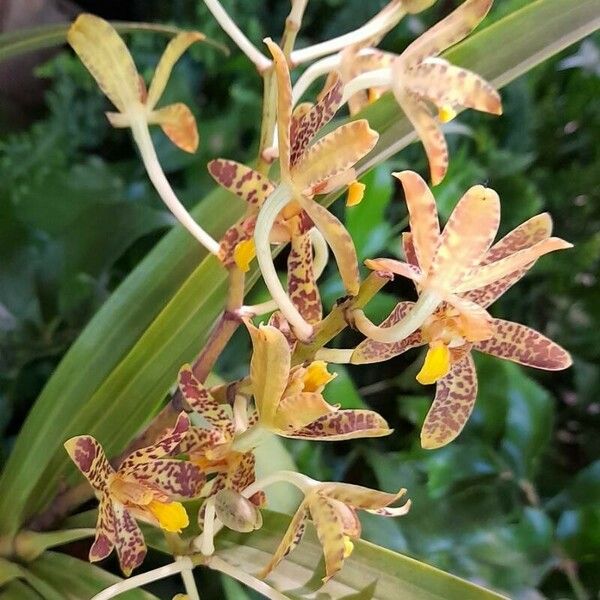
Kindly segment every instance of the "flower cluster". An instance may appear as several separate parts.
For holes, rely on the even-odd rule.
[[[549,339],[523,325],[492,317],[486,309],[546,254],[571,245],[551,235],[552,223],[547,213],[531,218],[494,244],[500,221],[500,197],[491,189],[477,185],[465,192],[442,230],[434,198],[426,182],[412,170],[394,174],[403,186],[409,217],[409,231],[401,236],[405,261],[376,257],[365,262],[382,284],[366,298],[353,240],[341,221],[325,207],[318,196],[346,192],[349,207],[361,201],[365,185],[358,182],[361,161],[375,148],[379,135],[361,118],[322,131],[345,103],[352,117],[389,89],[423,141],[434,186],[445,177],[449,157],[441,126],[463,107],[500,115],[500,94],[478,75],[447,62],[438,55],[467,36],[488,13],[493,0],[468,0],[397,55],[380,51],[376,46],[404,15],[429,8],[436,0],[392,0],[377,16],[356,31],[308,48],[292,50],[307,0],[294,0],[281,47],[266,38],[270,58],[251,44],[216,0],[204,0],[216,19],[257,67],[270,87],[265,96],[264,138],[255,167],[218,157],[207,168],[218,184],[246,202],[246,214],[216,242],[184,210],[164,176],[147,129],[155,123],[183,150],[194,152],[199,140],[193,115],[182,103],[156,109],[174,64],[191,43],[204,39],[199,33],[180,33],[168,45],[147,92],[126,47],[110,24],[90,15],[80,15],[68,34],[70,43],[119,113],[108,113],[112,126],[130,127],[154,187],[178,219],[221,263],[232,283],[227,307],[204,351],[193,366],[184,365],[179,372],[179,416],[152,445],[134,451],[114,469],[92,436],[73,437],[65,445],[73,461],[93,487],[100,501],[96,536],[89,560],[102,560],[115,548],[125,574],[140,565],[147,551],[136,518],[175,535],[190,522],[181,501],[200,499],[197,520],[202,533],[185,546],[215,567],[213,538],[222,526],[246,533],[261,527],[266,486],[282,480],[298,487],[305,496],[274,556],[260,576],[266,577],[301,540],[308,518],[314,523],[325,556],[326,581],[341,569],[361,531],[357,509],[383,516],[401,516],[411,505],[391,507],[406,491],[391,494],[343,483],[317,482],[299,473],[282,471],[257,481],[255,451],[268,436],[326,441],[385,436],[393,433],[385,420],[373,410],[343,409],[324,398],[326,387],[334,379],[327,362],[362,364],[384,361],[419,345],[428,347],[417,381],[438,386],[422,430],[422,446],[431,450],[451,442],[466,424],[478,393],[472,350],[542,369],[563,369],[571,365],[568,353]],[[252,344],[252,354],[245,378],[209,388],[203,381],[237,325],[244,324]],[[394,274],[413,280],[418,294],[417,302],[401,301],[383,323],[375,326],[360,309]],[[347,296],[324,318],[317,282],[327,260],[327,247],[331,248]],[[261,306],[242,306],[245,277],[255,257],[272,300]],[[366,335],[358,347],[345,350],[323,347],[347,324]],[[273,262],[271,245],[289,244],[286,285],[281,283]],[[298,103],[313,80],[327,74],[326,83],[314,103]],[[314,60],[297,82],[292,86],[289,67]],[[251,319],[272,312],[266,324]],[[277,156],[279,169],[270,171]]]

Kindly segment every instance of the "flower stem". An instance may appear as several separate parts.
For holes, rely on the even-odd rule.
[[[272,297],[299,339],[305,340],[311,337],[313,330],[312,326],[307,323],[294,305],[281,284],[274,265],[269,240],[270,233],[278,213],[291,201],[291,190],[284,184],[280,184],[267,199],[261,208],[256,224],[254,237],[256,248],[256,254],[261,272],[265,283]]]
[[[178,556],[175,561],[185,563],[185,568],[181,571],[181,575],[184,585],[186,594],[189,600],[200,600],[200,596],[196,585],[193,573],[193,563],[190,567],[191,560],[187,557]]]
[[[420,295],[412,310],[400,321],[389,327],[382,327],[374,325],[366,316],[361,309],[354,309],[351,314],[354,324],[358,330],[370,339],[378,342],[387,343],[392,343],[401,341],[416,331],[424,322],[437,308],[441,304],[442,300],[436,293],[426,291]]]
[[[320,57],[337,52],[348,46],[364,42],[372,38],[377,38],[388,32],[393,26],[399,22],[406,12],[403,7],[401,1],[397,0],[387,6],[361,27],[355,30],[332,39],[292,52],[290,57],[292,65],[297,65],[303,63],[312,61]]]
[[[281,593],[270,586],[266,583],[250,575],[237,567],[230,564],[214,554],[210,559],[207,564],[211,569],[219,571],[237,580],[271,600],[287,600],[289,597]]]
[[[255,47],[223,8],[218,0],[204,0],[205,4],[221,27],[237,45],[240,49],[255,65],[260,73],[269,68],[272,62]]]
[[[191,571],[194,566],[189,557],[178,557],[176,561],[170,564],[132,577],[126,580],[121,581],[105,589],[100,593],[95,595],[91,600],[108,600],[117,596],[127,591],[135,589],[152,582],[163,579],[186,570]]]
[[[365,306],[381,289],[389,280],[373,271],[362,283],[359,291],[356,296],[339,303],[321,323],[316,328],[314,340],[308,343],[298,343],[291,360],[294,365],[313,359],[316,353],[320,349],[348,326],[346,314],[355,309]]]
[[[211,253],[216,255],[219,251],[219,243],[210,236],[191,216],[176,196],[163,171],[157,156],[150,134],[145,116],[143,115],[138,118],[132,119],[131,124],[132,133],[139,150],[148,175],[160,197],[180,223]]]

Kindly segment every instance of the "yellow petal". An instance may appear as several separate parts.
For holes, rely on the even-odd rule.
[[[500,203],[498,195],[494,190],[478,185],[469,189],[455,207],[441,235],[438,248],[430,268],[427,284],[448,292],[467,291],[459,288],[472,273],[479,273],[479,265],[487,253],[497,232],[500,220]]]
[[[354,545],[348,536],[344,536],[344,559],[349,557],[352,553],[354,548]]]
[[[286,59],[281,49],[269,38],[264,40],[272,55],[277,79],[277,115],[278,137],[280,164],[282,179],[286,180],[289,176],[289,172],[291,159],[290,154],[290,128],[292,112],[292,91],[289,70]]]
[[[440,228],[435,198],[424,180],[416,173],[412,171],[397,172],[392,175],[400,180],[402,184],[409,213],[409,220],[412,249],[416,257],[416,262],[411,263],[419,267],[424,273],[428,271],[438,246],[440,235]]]
[[[327,369],[327,363],[324,361],[314,361],[306,368],[306,372],[303,378],[304,385],[303,390],[305,392],[316,392],[322,390],[325,385],[334,379],[338,375],[335,373],[329,373]]]
[[[427,353],[423,367],[416,377],[417,381],[425,386],[434,383],[446,375],[450,369],[450,352],[448,348],[445,344],[437,344],[431,346]]]
[[[466,0],[456,9],[409,45],[403,54],[403,58],[410,63],[417,62],[428,56],[435,56],[462,40],[480,23],[491,7],[493,0]],[[416,1],[410,2],[415,3],[417,9],[421,4],[426,7],[432,3],[425,0]],[[411,12],[410,4],[407,11]]]
[[[363,119],[340,126],[330,133],[321,138],[308,149],[301,160],[295,164],[291,172],[292,178],[296,187],[308,195],[322,192],[323,187],[327,180],[353,167],[355,163],[372,150],[378,139],[378,133],[369,127],[368,121]]]
[[[244,273],[249,271],[251,261],[256,257],[256,249],[254,239],[248,239],[240,242],[235,246],[234,253],[234,260],[238,268]]]
[[[130,53],[125,44],[111,24],[100,18],[90,14],[81,14],[71,26],[67,35],[67,40],[96,81],[102,90],[120,112],[125,112],[133,106],[141,104],[139,81],[139,77]]]
[[[148,122],[154,124],[159,124],[164,132],[175,145],[186,152],[193,153],[197,150],[199,142],[199,136],[195,118],[190,109],[184,103],[175,103],[149,113],[148,118]]]
[[[348,189],[348,193],[346,202],[346,206],[350,207],[358,205],[362,200],[364,196],[364,192],[366,187],[365,184],[361,183],[357,181],[353,181],[350,185]]]
[[[443,123],[448,123],[456,117],[457,113],[452,106],[448,105],[444,105],[438,108],[438,116],[439,120]]]
[[[169,42],[156,68],[155,73],[148,92],[147,103],[149,110],[152,110],[161,97],[163,93],[172,70],[177,61],[190,45],[198,41],[205,39],[204,35],[198,32],[185,32],[179,34]]]
[[[284,397],[281,401],[273,420],[273,428],[276,432],[284,434],[289,434],[301,429],[314,422],[321,417],[336,412],[338,408],[327,403],[320,393],[303,392],[301,393]]]
[[[437,120],[432,116],[426,103],[419,97],[407,91],[403,84],[404,67],[400,61],[396,61],[393,68],[394,78],[397,83],[393,88],[394,96],[413,126],[424,147],[429,162],[432,184],[437,185],[443,180],[448,168],[448,150],[446,142]]]
[[[189,524],[189,519],[186,510],[180,502],[172,502],[168,503],[155,501],[153,500],[148,504],[147,508],[157,519],[161,528],[168,532],[181,533],[182,529],[186,528]]]
[[[247,326],[252,339],[253,347],[250,369],[250,375],[256,407],[260,416],[261,425],[267,426],[272,423],[283,394],[287,386],[290,371],[291,355],[289,346],[284,334],[274,327],[261,325],[259,329],[247,321]]]

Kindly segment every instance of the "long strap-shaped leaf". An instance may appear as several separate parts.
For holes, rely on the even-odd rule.
[[[207,259],[198,266],[203,254],[192,239],[177,228],[168,234],[130,275],[96,315],[65,357],[34,406],[16,443],[0,482],[0,534],[12,534],[32,515],[46,505],[64,478],[72,479],[75,473],[62,446],[64,439],[77,434],[90,433],[102,440],[108,453],[117,453],[157,408],[175,379],[179,365],[192,359],[202,346],[224,300],[227,274],[213,259]],[[468,39],[448,54],[449,60],[477,72],[490,81],[503,85],[565,47],[600,27],[600,0],[537,0]],[[364,112],[372,126],[382,134],[378,146],[362,165],[363,171],[406,146],[414,138],[410,126],[391,98],[385,97]],[[224,192],[219,190],[208,195],[193,214],[217,238],[244,210]],[[324,201],[329,204],[335,197],[329,196]]]
[[[506,600],[504,596],[500,595],[409,557],[361,540],[355,541],[353,553],[346,560],[343,569],[323,588],[324,564],[322,558],[322,548],[313,527],[309,525],[299,545],[293,550],[267,579],[267,583],[288,597],[299,600],[320,590],[324,597],[334,600],[348,598],[367,598],[375,600]],[[249,574],[257,574],[269,561],[290,523],[290,516],[263,509],[263,525],[260,530],[247,534],[242,534],[229,530],[223,530],[215,539],[216,553],[219,557]],[[143,526],[145,538],[149,546],[161,552],[169,553],[164,536],[155,528]],[[80,527],[92,526],[96,521],[96,510],[90,510],[68,519],[69,526]]]
[[[47,25],[34,28],[6,33],[0,35],[0,62],[25,53],[56,46],[66,43],[66,35],[71,23],[63,23],[55,25]],[[119,33],[129,33],[139,31],[149,31],[174,36],[181,32],[180,28],[159,24],[131,22],[112,22]],[[227,48],[207,39],[206,42],[227,52]]]

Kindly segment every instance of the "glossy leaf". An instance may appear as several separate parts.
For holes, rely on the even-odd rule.
[[[415,560],[363,541],[356,541],[353,553],[346,559],[344,569],[326,584],[321,591],[333,600],[359,593],[369,586],[374,585],[372,598],[380,600],[433,600],[438,599],[483,600],[503,597]],[[247,536],[225,531],[216,540],[217,552],[221,558],[239,565],[248,572],[256,573],[267,564],[280,541],[289,521],[289,517],[263,510],[264,519],[263,528]],[[313,526],[309,525],[303,539],[268,578],[267,582],[291,598],[297,598],[314,591],[320,587],[323,567],[320,563],[322,550]]]

